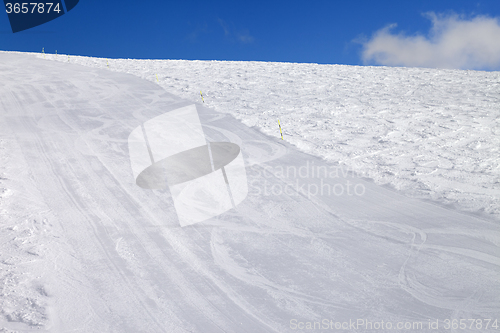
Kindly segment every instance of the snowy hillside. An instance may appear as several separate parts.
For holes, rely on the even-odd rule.
[[[0,332],[249,332],[467,332],[497,332],[500,327],[499,136],[499,73],[293,64],[111,60],[76,57],[0,52]],[[187,211],[217,213],[198,223],[182,226],[180,207]],[[218,154],[220,146],[235,154],[228,165]],[[194,176],[174,183],[166,169],[174,164],[177,177]],[[202,141],[187,151],[182,146],[193,137]],[[178,206],[180,196],[195,197],[188,206]],[[284,141],[279,137],[278,116],[284,130]],[[241,158],[240,170],[232,163]],[[190,186],[199,179],[203,187]],[[227,203],[223,211],[218,211],[223,200]]]
[[[207,61],[107,59],[70,56],[70,62],[95,67],[130,73],[159,84],[168,91],[188,100],[200,102],[200,90],[203,94],[206,105],[220,112],[231,114],[248,126],[256,126],[266,134],[279,137],[278,118],[281,122],[286,140],[303,151],[349,167],[381,184],[388,184],[410,196],[430,199],[471,212],[482,212],[500,221],[500,73],[472,71],[411,68],[365,67],[309,64]],[[46,59],[68,61],[67,56],[45,55]]]

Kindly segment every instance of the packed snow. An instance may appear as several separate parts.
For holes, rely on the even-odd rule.
[[[231,114],[248,126],[255,126],[268,135],[279,137],[278,118],[286,139],[303,151],[346,166],[380,184],[387,184],[411,196],[430,199],[474,213],[483,213],[500,220],[500,72],[430,69],[258,62],[162,60],[107,59],[75,56],[70,56],[71,63],[129,73],[160,84],[166,90],[192,102],[201,102],[200,90],[206,105],[219,112]],[[47,55],[46,59],[68,61],[67,55]]]
[[[499,137],[500,129],[499,73],[424,69],[275,63],[160,60],[118,60],[59,55],[0,52],[0,332],[336,332],[439,332],[460,331],[497,332],[500,327]],[[241,204],[223,214],[197,224],[181,228],[169,190],[144,190],[135,184],[127,145],[129,133],[149,119],[194,103],[209,142],[232,142],[241,147],[250,191]],[[278,119],[282,125],[284,140],[279,136]]]

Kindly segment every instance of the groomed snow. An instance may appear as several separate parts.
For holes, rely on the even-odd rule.
[[[0,332],[258,332],[341,331],[334,326],[347,324],[351,332],[392,331],[387,329],[351,328],[350,322],[392,323],[394,332],[450,332],[445,326],[465,321],[468,331],[497,332],[500,325],[498,199],[498,73],[287,64],[110,60],[88,58],[47,55],[0,52]],[[130,162],[129,134],[143,122],[190,104],[194,101],[208,142],[229,141],[241,146],[249,188],[248,196],[237,207],[206,221],[181,228],[169,190],[146,190],[136,185]],[[276,124],[279,115],[286,139],[281,141]],[[310,171],[329,170],[328,176],[310,175]],[[411,196],[430,198],[441,195],[450,197],[425,201]],[[134,71],[152,82],[147,81],[123,71]],[[403,191],[376,184],[389,182]],[[411,329],[395,329],[396,324],[411,325]],[[377,182],[356,176],[361,171]],[[461,209],[441,205],[447,202],[456,203]],[[300,329],[320,323],[322,328]],[[393,89],[409,95],[397,96]],[[319,76],[326,82],[321,89]],[[429,326],[439,320],[438,328]]]
[[[479,213],[500,220],[500,72],[430,69],[258,62],[158,60],[111,59],[70,56],[71,63],[129,73],[158,83],[169,92],[191,101],[200,102],[200,90],[206,105],[219,112],[231,114],[248,126],[255,126],[268,135],[279,137],[278,118],[281,122],[285,139],[303,151],[349,167],[380,184],[387,184],[411,196],[430,199],[471,212]],[[47,55],[45,59],[68,61],[67,55]]]

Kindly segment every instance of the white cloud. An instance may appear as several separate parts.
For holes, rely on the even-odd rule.
[[[466,19],[457,15],[437,15],[432,12],[425,14],[432,22],[432,27],[428,36],[417,35],[407,36],[402,33],[396,34],[392,33],[391,29],[395,28],[397,24],[392,24],[376,32],[369,41],[363,43],[363,51],[362,55],[364,63],[372,63],[391,66],[425,67],[440,68],[473,69],[481,69],[496,70],[500,69],[500,21],[496,18],[477,16],[471,19]]]
[[[222,28],[223,28],[225,36],[229,36],[230,34],[229,29],[227,25],[224,20],[223,20],[219,18],[218,21]]]
[[[254,37],[250,35],[250,34],[247,28],[241,31],[236,31],[233,26],[233,28],[230,28],[227,23],[223,20],[219,18],[218,21],[224,32],[224,34],[229,40],[233,41],[237,41],[245,44],[254,42]]]
[[[241,32],[239,32],[236,34],[239,41],[243,43],[251,43],[254,41],[254,37],[249,34],[248,30],[244,30]]]

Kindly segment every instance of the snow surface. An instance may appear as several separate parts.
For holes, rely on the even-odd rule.
[[[499,94],[498,73],[395,68],[223,62],[109,60],[109,70],[104,59],[61,56],[0,52],[0,332],[295,332],[292,322],[353,321],[423,323],[422,328],[405,331],[445,332],[445,320],[500,319],[500,232],[498,226],[499,174]],[[202,125],[210,140],[238,143],[244,156],[251,192],[238,207],[208,221],[181,228],[168,190],[143,190],[134,184],[126,139],[131,131],[146,120],[192,103],[196,101]],[[322,167],[330,171],[328,177],[287,173],[294,170],[318,170]],[[340,194],[312,193],[323,186],[344,191]],[[279,116],[286,140],[280,140],[276,124]],[[428,321],[440,320],[438,330],[428,328]],[[351,332],[379,331],[359,327]],[[199,90],[203,92],[205,103],[200,103]],[[329,328],[304,331],[336,331]],[[358,177],[359,172],[376,181]],[[441,204],[456,203],[460,209]]]
[[[231,114],[248,126],[255,126],[268,135],[279,137],[278,118],[287,140],[303,151],[346,166],[380,184],[387,184],[411,196],[430,199],[474,213],[484,212],[499,221],[500,214],[500,72],[406,68],[257,62],[108,59],[70,56],[70,63],[130,73],[159,84],[168,91],[188,100],[200,102],[200,90],[204,95],[205,105],[219,112]],[[46,59],[67,61],[67,56],[45,55]]]

